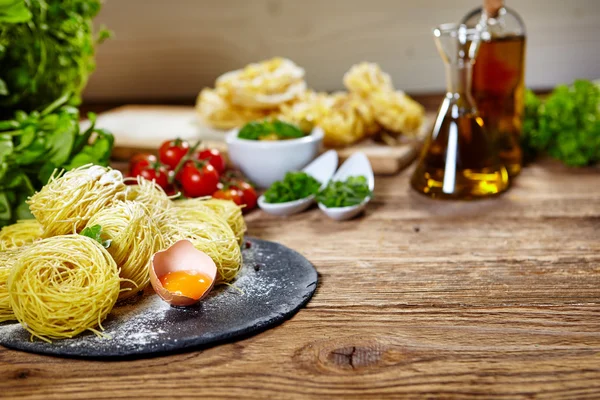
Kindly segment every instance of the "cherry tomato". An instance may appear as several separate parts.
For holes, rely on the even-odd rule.
[[[207,162],[204,163],[192,161],[187,161],[178,175],[178,179],[182,186],[183,192],[186,197],[195,197],[210,196],[217,190],[217,186],[219,182],[219,174],[211,164]]]
[[[212,196],[217,199],[230,200],[234,202],[240,206],[244,204],[243,195],[242,191],[234,188],[227,189],[221,189],[215,192]]]
[[[204,149],[195,154],[198,160],[207,160],[217,171],[220,175],[224,172],[226,168],[225,161],[222,155],[219,150],[215,149]]]
[[[230,187],[236,188],[242,192],[243,196],[243,202],[245,205],[244,212],[250,211],[256,207],[257,203],[258,196],[255,189],[249,183],[242,180],[236,180]]]
[[[144,167],[140,167],[135,170],[136,174],[132,174],[133,178],[134,177],[140,176],[148,180],[153,181],[165,191],[169,190],[170,186],[168,177],[169,173],[168,169],[163,165],[159,163],[153,163],[155,164],[148,165]]]
[[[166,165],[171,169],[175,169],[181,160],[187,153],[189,149],[189,143],[186,141],[178,139],[174,139],[176,140],[167,141],[162,144],[159,150],[159,158],[160,162]]]
[[[129,168],[130,173],[132,176],[136,176],[136,170],[140,170],[152,164],[154,164],[158,161],[156,156],[152,154],[144,153],[137,153],[130,159]]]

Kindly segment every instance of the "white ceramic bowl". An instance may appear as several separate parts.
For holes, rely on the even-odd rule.
[[[260,141],[241,139],[237,137],[239,130],[235,128],[226,135],[226,139],[230,161],[236,166],[255,184],[261,188],[267,188],[275,181],[282,180],[287,172],[300,170],[313,160],[318,154],[324,134],[321,128],[315,127],[310,135],[297,139],[274,141]]]

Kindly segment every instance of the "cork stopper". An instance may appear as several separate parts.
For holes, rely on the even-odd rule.
[[[494,18],[498,16],[499,11],[504,5],[504,1],[502,0],[484,0],[483,3],[484,3],[483,7],[487,16],[490,18]]]

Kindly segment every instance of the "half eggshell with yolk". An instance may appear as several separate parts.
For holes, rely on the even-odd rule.
[[[213,260],[205,253],[195,248],[189,240],[180,240],[165,250],[158,252],[153,256],[151,265],[150,276],[151,285],[155,291],[164,301],[173,306],[188,306],[196,303],[200,301],[209,293],[213,286],[216,278],[217,268]],[[192,277],[199,277],[210,281],[201,287],[198,296],[187,296],[179,291],[174,291],[167,289],[161,280],[171,274],[174,275]],[[193,286],[193,279],[187,284]]]

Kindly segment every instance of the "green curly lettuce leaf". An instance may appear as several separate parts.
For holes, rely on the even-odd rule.
[[[576,80],[571,86],[562,85],[555,88],[545,101],[541,101],[529,90],[526,95],[525,118],[523,128],[522,145],[525,153],[530,159],[537,154],[546,153],[569,166],[585,166],[600,162],[600,87],[594,83],[587,80]]]
[[[32,111],[46,106],[66,92],[77,98],[87,83],[89,75],[95,68],[95,52],[97,44],[108,35],[104,29],[95,35],[93,30],[92,19],[100,11],[101,0],[11,0],[0,0],[0,118],[10,118],[16,110]]]

